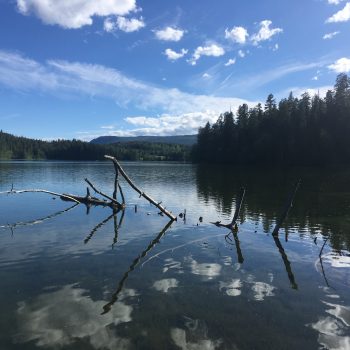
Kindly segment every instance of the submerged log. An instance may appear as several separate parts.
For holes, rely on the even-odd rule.
[[[175,216],[164,207],[161,204],[161,202],[157,202],[152,198],[144,192],[139,189],[132,181],[125,172],[119,163],[116,158],[108,155],[103,156],[112,161],[115,167],[116,171],[118,170],[123,177],[132,188],[148,201],[155,206],[163,213],[169,217],[172,221],[177,220],[176,216]]]

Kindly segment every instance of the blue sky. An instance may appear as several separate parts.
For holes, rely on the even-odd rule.
[[[87,140],[102,135],[161,135],[192,134],[208,121],[214,122],[220,113],[237,108],[239,104],[247,103],[251,106],[258,102],[264,102],[269,92],[280,98],[286,96],[291,90],[298,94],[306,90],[323,93],[333,86],[337,73],[350,71],[350,3],[346,0],[201,0],[147,1],[123,0],[0,0],[0,128],[13,134],[43,139],[76,138]]]

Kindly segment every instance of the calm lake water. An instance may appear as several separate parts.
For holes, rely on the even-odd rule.
[[[350,349],[350,169],[297,169],[292,171],[247,169],[158,163],[123,163],[124,168],[139,187],[177,214],[187,209],[186,221],[180,220],[167,227],[168,220],[122,182],[128,207],[114,218],[109,208],[74,206],[46,194],[0,195],[0,349],[279,349]],[[0,162],[0,190],[38,188],[67,193],[86,194],[84,178],[88,177],[101,191],[113,192],[114,169],[110,163],[32,162]],[[294,183],[301,176],[302,183],[288,217],[276,240],[271,234],[276,220]],[[239,231],[235,235],[213,225],[209,221],[230,222],[241,185],[246,187],[246,195],[239,219]],[[319,254],[327,237],[321,259]]]

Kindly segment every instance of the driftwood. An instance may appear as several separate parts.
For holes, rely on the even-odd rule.
[[[235,229],[237,229],[237,223],[238,218],[241,208],[244,199],[245,193],[245,188],[242,187],[237,201],[236,206],[235,212],[232,220],[231,223],[227,224],[221,224],[221,222],[220,221],[214,222],[210,222],[213,224],[219,227],[224,227],[229,229],[233,231]]]
[[[66,200],[71,201],[78,203],[80,203],[79,200],[78,201],[75,197],[77,196],[72,196],[64,194],[62,194],[46,190],[40,189],[32,189],[18,190],[14,190],[12,185],[12,187],[11,190],[2,192],[0,192],[0,196],[2,194],[12,194],[31,193],[44,193],[59,197]]]
[[[295,185],[295,186],[288,197],[284,208],[279,218],[276,223],[275,227],[272,233],[273,236],[277,236],[280,228],[288,214],[290,209],[293,205],[293,201],[297,191],[300,185],[301,181],[301,179],[299,179]]]
[[[111,160],[113,163],[115,171],[114,188],[112,196],[110,196],[100,190],[89,180],[86,177],[85,180],[93,191],[103,197],[105,198],[103,199],[91,196],[89,188],[87,186],[87,191],[85,196],[83,196],[72,194],[58,193],[42,189],[36,189],[14,190],[13,184],[10,191],[0,192],[0,194],[15,194],[33,192],[50,194],[59,197],[61,200],[74,202],[78,204],[82,203],[87,206],[87,214],[91,206],[99,206],[110,207],[114,213],[125,208],[125,199],[123,191],[118,180],[119,172],[130,186],[143,197],[156,207],[173,221],[177,219],[174,215],[161,205],[161,202],[157,203],[154,199],[142,191],[132,182],[119,163],[116,158],[106,155],[105,158]],[[117,197],[118,189],[121,197],[122,203],[118,202]]]
[[[103,156],[112,161],[115,167],[116,171],[120,172],[120,173],[129,185],[138,193],[152,204],[157,207],[160,211],[170,218],[172,221],[177,220],[177,217],[175,216],[164,207],[161,204],[161,202],[157,202],[152,198],[144,192],[139,189],[132,181],[125,172],[119,163],[116,158],[108,155]],[[119,182],[116,178],[115,183]]]
[[[113,198],[99,190],[86,178],[85,179],[85,180],[88,184],[95,192],[96,193],[100,194],[101,196],[106,198],[110,200],[110,204],[111,203],[120,209],[122,209],[122,205],[113,197]],[[89,193],[89,191],[87,195],[88,197]]]

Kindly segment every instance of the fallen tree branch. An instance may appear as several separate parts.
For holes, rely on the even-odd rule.
[[[159,203],[158,203],[152,198],[144,192],[139,189],[132,181],[125,172],[119,163],[116,158],[108,155],[104,155],[105,158],[110,160],[114,163],[115,167],[120,173],[132,188],[148,201],[155,206],[163,213],[169,217],[172,221],[177,220],[176,216],[175,216],[167,210]]]
[[[116,206],[120,209],[122,209],[122,206],[116,199],[111,197],[99,190],[86,178],[85,179],[85,180],[88,184],[95,192],[108,199]]]
[[[44,193],[49,194],[60,197],[61,198],[65,198],[66,200],[73,201],[73,202],[80,203],[80,202],[76,197],[78,196],[72,196],[64,194],[62,194],[46,190],[40,189],[32,189],[18,190],[14,190],[12,189],[9,191],[0,192],[0,196],[2,194],[11,194],[30,193]]]
[[[67,201],[71,201],[73,200],[86,205],[105,206],[111,207],[111,208],[115,207],[114,203],[94,197],[81,196],[70,194],[63,194],[61,197],[62,200]]]

